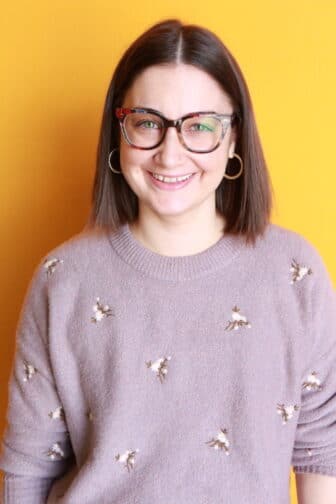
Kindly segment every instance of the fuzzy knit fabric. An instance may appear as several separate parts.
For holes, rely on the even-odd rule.
[[[143,246],[133,235],[127,223],[113,233],[83,230],[52,250],[37,265],[27,290],[17,326],[16,347],[9,384],[9,401],[6,427],[1,446],[0,467],[6,474],[4,485],[4,504],[221,504],[288,504],[290,470],[336,476],[336,301],[333,286],[320,255],[307,240],[294,232],[271,223],[254,246],[245,244],[243,237],[226,234],[216,243],[198,254],[174,257],[160,255]]]

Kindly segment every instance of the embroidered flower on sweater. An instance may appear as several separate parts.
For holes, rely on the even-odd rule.
[[[131,471],[129,470],[134,468],[135,458],[136,453],[139,452],[139,448],[134,450],[127,450],[121,455],[118,453],[115,457],[116,461],[119,461],[120,463],[124,463],[124,467],[127,468],[128,472],[129,472]]]
[[[60,419],[64,421],[65,419],[65,415],[64,410],[62,406],[61,406],[52,411],[47,415],[52,419]]]
[[[159,379],[162,384],[164,382],[163,381],[166,376],[168,371],[167,366],[168,361],[171,360],[171,356],[166,356],[168,357],[163,357],[159,358],[153,362],[151,361],[147,361],[146,364],[147,368],[149,368],[154,372],[155,372]]]
[[[54,460],[58,460],[64,458],[64,453],[59,444],[57,442],[52,445],[52,447],[48,450],[47,454],[50,459]]]
[[[283,425],[287,423],[289,419],[293,418],[294,411],[298,411],[299,407],[296,405],[290,405],[286,406],[283,404],[279,404],[278,402],[277,407],[277,413],[281,415],[283,420],[282,423]]]
[[[290,283],[293,284],[296,282],[301,281],[306,275],[310,275],[313,273],[312,272],[311,268],[307,267],[308,266],[298,264],[296,260],[294,259],[293,258],[291,265],[290,271],[292,272],[292,279]]]
[[[47,259],[49,258],[45,259],[43,264],[47,274],[49,276],[54,273],[55,269],[56,269],[57,265],[64,262],[62,259],[55,258]]]
[[[222,429],[222,427],[216,437],[206,442],[206,444],[210,444],[208,445],[216,450],[224,450],[226,455],[229,455],[229,449],[230,443],[227,437],[227,429]]]
[[[307,380],[303,383],[302,388],[308,390],[308,391],[313,390],[321,390],[322,388],[320,379],[317,378],[317,374],[319,374],[315,371],[312,372],[312,373],[307,376]]]
[[[30,381],[32,377],[37,371],[37,370],[33,365],[29,363],[25,360],[24,363],[24,371],[25,375],[23,379],[24,382]]]
[[[236,306],[232,309],[232,320],[228,322],[227,327],[226,325],[225,330],[237,330],[241,327],[245,327],[250,328],[251,324],[247,321],[246,317],[241,314],[240,315],[240,310],[241,309]]]
[[[112,315],[112,311],[108,305],[104,305],[100,302],[100,298],[98,296],[96,299],[96,304],[93,306],[94,316],[90,318],[93,323],[96,323],[100,321],[104,318]]]

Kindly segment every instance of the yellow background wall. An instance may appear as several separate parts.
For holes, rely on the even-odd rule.
[[[226,1],[220,0],[172,0],[164,2],[96,0],[14,1],[2,6],[0,32],[2,53],[1,60],[0,168],[1,236],[0,262],[2,285],[1,298],[0,381],[1,431],[4,427],[7,398],[7,385],[14,348],[14,331],[23,296],[35,265],[46,252],[82,228],[89,210],[91,184],[94,172],[95,153],[104,99],[112,72],[121,54],[132,40],[151,24],[167,17],[178,17],[186,22],[203,24],[219,35],[235,55],[246,77],[254,103],[257,119],[277,198],[272,221],[300,232],[316,246],[323,258],[336,285],[335,236],[336,205],[335,102],[336,76],[335,60],[336,48],[336,2],[332,0],[245,0]],[[297,503],[292,473],[291,488],[293,503]]]

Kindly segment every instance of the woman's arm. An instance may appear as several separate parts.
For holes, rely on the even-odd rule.
[[[64,475],[75,460],[65,415],[54,376],[49,343],[49,333],[51,308],[50,303],[50,285],[53,281],[48,274],[42,259],[36,268],[25,295],[17,325],[15,340],[15,353],[11,369],[8,391],[7,423],[0,448],[0,469],[5,473],[4,486],[4,504],[25,504],[45,502],[45,497],[53,480]]]
[[[299,473],[295,475],[297,492],[298,504],[336,504],[336,478],[331,476],[327,476],[319,474],[305,473]]]
[[[312,255],[313,271],[310,284],[300,284],[296,286],[302,290],[298,293],[310,300],[306,327],[307,341],[311,341],[311,351],[301,375],[301,403],[295,435],[292,457],[293,470],[296,476],[297,492],[299,504],[336,504],[336,355],[336,294],[327,271],[320,257]]]
[[[17,504],[21,503],[28,504],[44,504],[47,500],[49,492],[54,480],[53,478],[36,478],[26,477],[5,473],[3,479],[3,488],[0,497],[0,504]]]

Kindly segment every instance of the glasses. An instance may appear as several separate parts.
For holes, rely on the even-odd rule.
[[[233,125],[238,118],[237,113],[229,114],[218,114],[214,112],[196,112],[187,114],[180,118],[175,120],[168,119],[159,112],[153,109],[145,108],[115,108],[115,114],[118,119],[124,139],[130,145],[135,148],[145,150],[153,149],[159,146],[164,140],[168,127],[172,127],[176,128],[180,142],[188,151],[199,153],[208,153],[213,151],[218,148],[223,139],[228,128]]]

